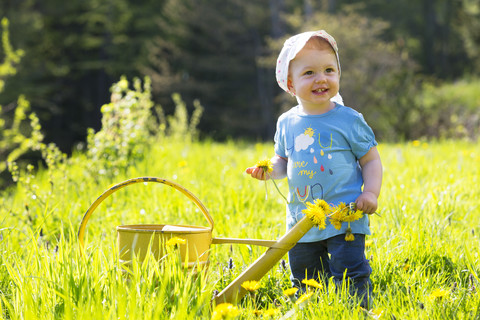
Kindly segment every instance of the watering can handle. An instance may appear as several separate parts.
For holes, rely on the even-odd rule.
[[[196,196],[186,189],[178,184],[168,180],[154,177],[141,177],[127,180],[118,184],[114,185],[107,190],[99,197],[95,201],[89,208],[84,215],[78,231],[78,237],[80,244],[83,249],[84,245],[84,237],[85,233],[86,225],[91,215],[98,205],[105,199],[113,193],[127,186],[132,184],[137,183],[155,182],[165,184],[172,187],[176,189],[182,193],[195,203],[202,212],[210,225],[210,228],[213,229],[214,223],[212,218],[205,207]]]

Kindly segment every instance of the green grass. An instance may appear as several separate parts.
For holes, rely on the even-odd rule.
[[[175,255],[170,255],[163,264],[150,259],[141,265],[134,263],[132,271],[126,276],[119,262],[115,241],[117,225],[141,223],[207,225],[207,221],[191,201],[172,188],[161,184],[134,184],[114,193],[96,209],[87,225],[86,254],[81,255],[76,234],[84,213],[97,197],[111,185],[133,177],[152,176],[173,180],[194,193],[208,209],[215,223],[212,236],[269,239],[276,239],[285,233],[284,202],[272,184],[268,184],[267,199],[264,184],[244,175],[244,168],[273,153],[272,144],[225,143],[203,142],[185,144],[168,139],[161,140],[140,160],[115,176],[88,162],[85,155],[77,154],[64,165],[54,170],[41,170],[35,174],[22,173],[20,181],[14,188],[3,192],[0,203],[0,318],[12,319],[210,319],[212,314],[210,303],[214,290],[221,290],[265,250],[260,247],[241,245],[212,245],[208,271],[195,276],[180,269]],[[480,151],[478,144],[458,141],[427,143],[384,144],[379,146],[384,166],[384,181],[380,203],[380,216],[373,215],[371,221],[372,236],[368,237],[367,256],[372,264],[375,304],[371,318],[396,319],[471,319],[480,317],[479,275],[480,193]],[[282,295],[282,290],[289,288],[288,273],[279,264],[262,279],[262,288],[253,296],[247,296],[239,305],[239,319],[262,319],[252,314],[254,309],[278,309],[276,319],[289,312],[291,319],[363,319],[367,317],[343,291],[317,291],[307,303],[298,308]],[[433,298],[432,293],[438,289],[448,290],[444,298]],[[286,180],[278,181],[279,188],[286,193]],[[235,267],[229,269],[229,258]]]

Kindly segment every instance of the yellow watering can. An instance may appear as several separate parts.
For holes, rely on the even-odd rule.
[[[217,304],[223,302],[236,303],[245,295],[246,290],[240,285],[249,279],[259,281],[314,225],[312,221],[306,217],[302,219],[282,237],[278,241],[270,240],[227,238],[212,238],[212,233],[214,222],[208,211],[198,198],[185,188],[174,182],[164,179],[153,177],[141,177],[127,180],[111,187],[98,197],[85,213],[79,228],[78,235],[79,243],[83,249],[86,226],[91,215],[100,203],[113,193],[129,185],[137,183],[155,182],[164,184],[174,188],[182,193],[198,207],[207,220],[209,227],[199,226],[146,224],[117,226],[117,241],[121,262],[128,263],[133,260],[134,255],[140,262],[144,260],[149,248],[154,258],[159,259],[164,255],[165,251],[162,244],[174,237],[184,239],[186,243],[179,246],[181,259],[190,268],[201,268],[207,265],[210,248],[210,244],[219,244],[232,243],[256,245],[270,247],[267,251],[263,254],[241,274],[216,296],[215,300]]]

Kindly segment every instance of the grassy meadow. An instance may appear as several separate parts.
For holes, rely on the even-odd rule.
[[[144,264],[134,263],[127,277],[118,259],[115,227],[124,224],[181,224],[207,226],[207,221],[193,203],[182,194],[168,186],[156,183],[131,185],[111,195],[93,213],[87,225],[85,256],[80,253],[77,232],[83,215],[96,198],[111,185],[134,177],[151,176],[175,181],[195,194],[208,209],[214,221],[213,237],[276,239],[285,233],[284,201],[270,181],[267,185],[247,177],[243,170],[273,153],[273,144],[237,142],[188,142],[165,138],[153,144],[135,164],[113,174],[81,152],[48,168],[18,170],[16,185],[2,192],[0,205],[0,319],[210,319],[214,316],[211,301],[214,290],[220,291],[259,256],[266,248],[243,245],[212,245],[208,271],[194,275],[181,269],[173,253],[162,264],[148,259]],[[460,141],[426,142],[415,141],[402,144],[381,144],[379,148],[384,166],[384,179],[379,214],[371,217],[372,236],[367,237],[366,255],[371,261],[375,303],[368,314],[357,306],[342,289],[335,292],[332,288],[312,290],[313,295],[301,305],[282,294],[289,286],[288,261],[279,264],[262,279],[260,289],[244,298],[239,304],[224,311],[226,316],[239,319],[480,319],[480,243],[480,149],[477,143]],[[286,180],[276,181],[283,192],[287,192]]]

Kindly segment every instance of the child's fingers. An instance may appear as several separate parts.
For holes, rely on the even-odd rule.
[[[260,168],[256,167],[250,167],[245,170],[246,173],[252,175],[253,177],[257,177]]]
[[[373,203],[369,203],[368,201],[364,201],[364,199],[357,199],[356,203],[357,207],[357,209],[362,211],[366,214],[373,214],[376,210],[376,205]]]
[[[260,180],[264,180],[265,179],[263,170],[261,168],[255,167],[250,167],[245,170],[246,173],[251,175],[252,177]]]
[[[264,174],[262,169],[257,167],[253,169],[252,176],[257,179],[262,180],[264,179]]]
[[[255,168],[256,167],[248,167],[250,168],[246,168],[245,173],[250,174],[252,173]]]

